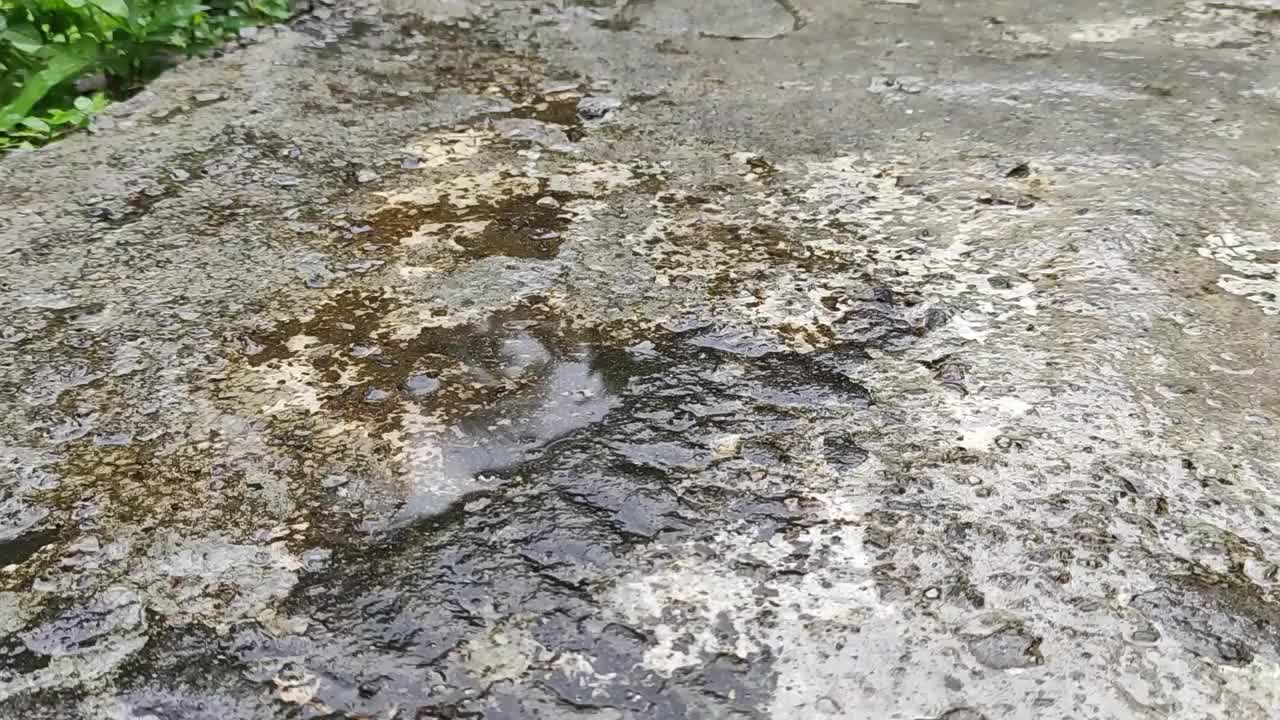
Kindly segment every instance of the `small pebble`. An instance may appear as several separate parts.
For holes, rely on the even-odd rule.
[[[197,104],[205,105],[217,102],[222,100],[226,97],[223,93],[214,91],[206,91],[194,95],[193,98]]]
[[[417,397],[426,396],[435,393],[439,388],[441,384],[439,380],[433,377],[422,374],[416,374],[410,376],[404,380],[402,384],[405,390],[412,396]]]
[[[576,90],[578,87],[578,82],[569,80],[571,81],[549,81],[543,84],[542,89],[543,93],[549,95]]]
[[[841,710],[841,706],[834,700],[826,695],[817,699],[814,707],[821,713],[827,715],[833,715],[838,714]]]
[[[348,483],[349,481],[348,476],[337,474],[325,476],[321,481],[322,486],[326,488],[332,488],[339,487]]]
[[[1159,633],[1153,630],[1140,630],[1132,633],[1132,640],[1139,643],[1148,644],[1157,642],[1160,638]]]
[[[611,112],[621,107],[622,103],[616,98],[605,96],[589,96],[581,99],[577,106],[577,115],[584,120],[598,120],[603,118]]]
[[[323,568],[328,562],[332,554],[331,550],[323,548],[313,548],[306,551],[302,554],[302,558],[303,568],[310,572],[314,572]]]
[[[73,552],[88,553],[95,553],[99,551],[101,547],[100,542],[95,536],[86,536],[71,545],[68,549]]]

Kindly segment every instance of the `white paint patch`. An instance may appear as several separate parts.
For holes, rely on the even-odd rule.
[[[1098,100],[1129,101],[1146,100],[1145,96],[1125,89],[1094,82],[1060,80],[1056,81],[1030,81],[994,83],[986,82],[959,83],[947,85],[938,85],[934,93],[945,99],[975,101],[987,104],[1002,95],[1044,99],[1063,98],[1082,98]]]
[[[255,374],[270,399],[262,408],[262,412],[267,415],[273,415],[292,410],[303,410],[309,413],[315,413],[321,409],[323,402],[317,389],[322,385],[316,371],[311,365],[293,360],[286,360],[274,369],[265,367],[259,372]]]
[[[1111,43],[1131,38],[1152,24],[1153,20],[1147,17],[1136,17],[1104,22],[1084,24],[1069,35],[1070,39],[1077,42],[1094,43]]]
[[[454,208],[474,207],[485,202],[493,202],[512,195],[531,195],[538,192],[539,184],[536,178],[515,174],[515,168],[497,168],[486,172],[456,177],[444,182],[425,185],[392,193],[383,193],[390,205],[432,205],[445,199]]]
[[[410,144],[405,151],[421,159],[421,168],[434,169],[462,162],[477,155],[483,147],[496,137],[494,133],[474,128],[469,128],[461,131],[436,133]]]
[[[1226,231],[1205,238],[1204,245],[1197,250],[1201,256],[1211,258],[1231,268],[1234,273],[1220,275],[1217,285],[1230,293],[1244,297],[1260,306],[1264,313],[1271,315],[1280,314],[1280,243],[1259,232],[1239,231]]]
[[[618,163],[607,162],[595,163],[581,162],[571,167],[568,172],[554,175],[549,178],[549,190],[556,192],[566,192],[582,194],[601,194],[611,192],[634,183],[637,178],[629,166]]]
[[[1253,44],[1254,40],[1252,33],[1242,28],[1230,27],[1218,30],[1202,32],[1186,32],[1173,34],[1172,40],[1175,44],[1185,47],[1203,49],[1239,49]]]
[[[309,347],[314,345],[318,345],[320,341],[317,337],[302,334],[293,336],[287,341],[286,346],[289,351],[296,353],[300,352]]]
[[[823,217],[848,224],[878,230],[890,218],[918,207],[924,201],[920,196],[903,193],[897,186],[897,176],[880,165],[871,163],[861,156],[846,155],[828,161],[807,163],[806,167],[808,171],[807,186],[800,196],[805,202],[817,205]],[[779,198],[772,203],[767,214],[782,217],[793,211],[788,200]]]

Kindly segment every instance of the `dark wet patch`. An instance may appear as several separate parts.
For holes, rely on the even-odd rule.
[[[554,95],[528,100],[526,104],[518,105],[508,112],[500,114],[503,117],[534,120],[554,125],[561,129],[570,142],[580,142],[586,135],[586,128],[578,109],[579,95],[575,94],[569,95]]]
[[[763,158],[754,156],[747,159],[746,163],[749,169],[750,174],[762,181],[771,181],[777,176],[779,172],[775,166]]]
[[[53,528],[29,530],[9,539],[0,541],[0,567],[15,564],[22,564],[41,549],[57,541],[60,536],[60,532]]]
[[[48,667],[52,659],[47,655],[34,652],[27,648],[18,636],[11,635],[0,639],[0,673],[9,676],[21,675],[33,673]],[[26,717],[26,716],[13,715],[12,717]]]
[[[327,421],[385,421],[408,399],[447,428],[443,453],[452,468],[488,479],[444,506],[422,505],[423,514],[369,538],[336,521],[313,530],[336,553],[330,567],[314,569],[278,611],[308,619],[307,632],[293,636],[246,623],[224,639],[201,638],[198,630],[168,629],[154,634],[154,648],[131,664],[120,688],[132,708],[187,709],[181,687],[204,688],[212,707],[279,689],[282,683],[314,676],[315,701],[352,716],[399,713],[480,715],[545,696],[555,707],[586,706],[677,717],[753,713],[772,691],[773,659],[766,651],[742,658],[708,654],[700,667],[660,678],[643,667],[656,639],[601,616],[598,595],[632,569],[631,550],[642,543],[691,542],[725,527],[752,526],[762,539],[797,531],[811,521],[793,450],[800,419],[866,409],[871,395],[847,373],[863,356],[857,344],[830,344],[810,354],[770,350],[783,344],[740,341],[750,334],[700,325],[663,331],[630,322],[593,327],[560,312],[552,300],[532,298],[476,323],[426,329],[414,338],[394,342],[384,319],[399,303],[381,292],[335,292],[309,316],[235,342],[245,366],[262,368],[286,361],[306,363],[335,381],[318,387],[325,401],[319,412],[264,427],[276,452],[293,460],[278,470],[316,489],[319,503],[346,484],[324,488],[316,476],[330,454],[362,472],[396,474],[387,457],[362,456],[346,436],[324,440]],[[197,493],[227,493],[251,515],[253,493],[207,480],[235,481],[237,464],[195,451],[151,486],[156,521],[170,524],[179,485]],[[505,622],[505,638],[531,637],[551,653],[534,653],[508,683],[493,685],[479,669],[488,631]],[[832,462],[852,467],[862,453],[852,434],[823,440]],[[802,572],[807,561],[802,556],[775,566],[744,566],[741,571],[762,577]],[[587,657],[598,676],[568,673],[551,659],[575,652]],[[405,381],[417,373],[437,380],[428,392],[412,397]],[[222,511],[198,496],[184,503],[209,515]],[[292,352],[289,338],[314,336],[318,343]],[[156,476],[156,465],[137,456],[135,472]],[[387,403],[365,403],[371,388],[388,393]],[[331,515],[359,511],[333,499]],[[758,489],[767,476],[779,490]],[[200,679],[184,673],[199,666]],[[532,613],[539,622],[519,625]]]
[[[612,16],[592,23],[597,27],[612,31],[630,31],[640,29],[671,34],[694,32],[701,36],[737,41],[774,39],[798,30],[807,24],[806,18],[790,0],[754,0],[744,3],[656,3],[652,0],[627,0]]]
[[[65,485],[49,495],[60,506],[76,506],[100,508],[98,522],[119,522],[150,526],[182,516],[191,508],[200,507],[208,518],[217,517],[227,530],[239,527],[243,518],[233,521],[226,504],[234,499],[231,493],[220,494],[216,491],[228,488],[218,482],[220,471],[208,454],[189,450],[170,455],[163,452],[158,442],[141,442],[126,446],[101,446],[90,443],[79,443],[69,448],[61,465]]]
[[[394,340],[383,320],[394,304],[381,293],[347,292],[337,293],[308,318],[286,322],[268,332],[245,339],[238,344],[249,366],[273,365],[285,361],[300,363],[316,372],[315,386],[326,413],[371,423],[376,433],[397,428],[409,400],[428,413],[443,413],[444,418],[473,427],[507,423],[527,413],[546,430],[532,433],[536,438],[554,430],[550,406],[531,404],[541,392],[578,392],[573,376],[588,351],[583,347],[599,339],[603,333],[571,327],[536,297],[473,325],[428,327],[409,340]],[[505,453],[496,446],[456,459],[464,465],[491,463],[481,456],[501,457]],[[291,346],[291,339],[303,336],[315,339],[305,347]],[[565,409],[586,412],[580,402]]]
[[[679,238],[654,261],[654,268],[670,273],[673,286],[679,287],[694,283],[704,283],[711,294],[723,297],[745,297],[755,286],[767,287],[779,268],[793,268],[811,274],[847,272],[848,261],[837,252],[809,244],[773,224],[709,224],[699,228],[692,236]],[[703,199],[696,196],[680,197],[665,195],[660,197],[672,203],[696,204]],[[762,299],[746,300],[745,307],[752,307],[763,303]],[[703,260],[691,259],[699,251],[706,254]],[[659,236],[651,241],[656,244],[666,239]]]
[[[238,348],[251,366],[258,366],[276,360],[292,357],[297,353],[288,347],[291,339],[297,336],[309,336],[317,339],[316,345],[325,345],[345,349],[355,344],[374,342],[369,333],[379,327],[381,320],[398,304],[384,292],[341,291],[333,295],[328,302],[319,304],[312,315],[304,319],[289,320],[274,327],[270,332],[252,336]],[[336,359],[320,359],[317,368],[324,372],[334,366]]]
[[[362,40],[376,33],[379,28],[378,24],[367,20],[356,18],[351,21],[346,37],[353,40]]]
[[[464,256],[474,259],[492,256],[501,256],[536,259],[548,259],[557,256],[571,217],[563,205],[577,198],[575,194],[545,190],[537,193],[513,195],[494,201],[459,207],[452,205],[447,197],[431,205],[391,204],[375,212],[367,221],[372,231],[361,237],[365,241],[383,244],[396,243],[413,235],[422,225],[435,224],[442,226],[437,233],[449,237],[463,249]],[[461,230],[460,223],[485,222],[484,228],[473,234]]]
[[[933,371],[936,379],[940,381],[943,385],[952,389],[963,395],[969,394],[966,383],[971,371],[970,365],[948,354],[934,359],[920,362],[926,367]]]
[[[1242,580],[1205,574],[1170,576],[1167,586],[1135,596],[1132,604],[1166,633],[1176,639],[1190,652],[1216,662],[1237,666],[1250,664],[1255,655],[1262,655],[1273,661],[1280,657],[1280,605],[1264,595],[1256,586]]]
[[[1030,667],[1044,663],[1039,650],[1041,639],[1028,633],[1019,626],[1007,626],[989,634],[969,641],[969,649],[983,665],[999,670]]]
[[[409,204],[389,204],[372,214],[368,219],[369,231],[359,236],[362,242],[391,245],[412,236],[421,226],[430,222],[425,207]]]
[[[602,29],[617,32],[623,32],[633,30],[639,26],[639,19],[621,12],[617,12],[607,18],[599,19],[592,22],[593,26]]]
[[[511,197],[469,212],[457,214],[455,220],[442,220],[446,222],[486,219],[489,223],[484,230],[473,236],[465,235],[454,240],[465,249],[468,256],[477,258],[495,255],[542,259],[555,257],[563,240],[562,234],[568,227],[568,217],[560,205],[575,197],[567,193],[549,193],[538,197]],[[556,204],[544,204],[542,198],[553,200]]]
[[[339,103],[339,107],[332,108],[332,111],[353,110],[367,111],[371,109],[396,110],[425,105],[430,101],[430,94],[410,90],[394,91],[374,86],[364,86],[360,83],[332,80],[325,84],[332,98]]]
[[[566,136],[571,142],[579,142],[586,134],[578,110],[579,97],[575,95],[545,98],[531,104],[518,106],[504,116],[522,119],[530,119],[562,126]]]
[[[674,105],[674,101],[671,100],[667,91],[647,92],[642,91],[630,93],[626,97],[627,103],[633,105],[641,105],[652,102],[661,100],[661,104],[670,105]]]
[[[998,191],[981,193],[975,198],[975,202],[980,205],[995,207],[1013,208],[1022,210],[1034,208],[1040,198],[1034,195],[1026,193],[1016,193]]]
[[[662,683],[639,668],[654,638],[598,619],[589,595],[616,577],[632,544],[658,538],[678,542],[712,523],[748,521],[767,536],[797,521],[804,499],[760,496],[731,486],[696,482],[697,474],[715,464],[727,473],[784,472],[782,451],[794,417],[865,407],[868,393],[840,371],[847,353],[742,353],[702,342],[709,329],[653,333],[636,328],[591,329],[575,325],[545,303],[533,302],[492,317],[483,325],[429,331],[415,341],[422,354],[437,356],[446,388],[450,363],[499,377],[500,392],[478,400],[455,419],[461,438],[450,451],[477,461],[466,469],[501,481],[390,533],[373,546],[342,549],[341,572],[316,575],[292,597],[291,608],[319,622],[306,638],[276,640],[256,631],[244,632],[232,651],[243,657],[272,657],[287,653],[319,658],[339,651],[344,658],[322,679],[317,698],[367,714],[394,701],[420,710],[476,706],[480,698],[464,699],[480,680],[463,661],[483,624],[480,619],[536,609],[542,620],[530,630],[543,647],[586,654],[606,681],[566,674],[539,661],[519,683],[540,683],[564,702],[628,711],[663,706],[678,716],[688,708],[749,710],[764,698],[771,678],[769,657],[708,657],[704,668]],[[542,398],[559,368],[578,367],[596,382],[579,384],[604,409],[556,429],[542,404],[522,405],[523,386]],[[409,686],[401,668],[407,659],[438,674],[442,693],[404,695],[393,690]],[[741,449],[715,453],[716,437],[743,436]],[[362,695],[349,692],[371,674],[385,678]],[[497,420],[511,421],[514,432],[493,428]],[[521,437],[542,441],[538,446],[522,445]]]
[[[828,462],[840,468],[852,469],[862,465],[869,457],[869,453],[857,444],[855,440],[846,436],[833,435],[823,438],[823,444],[824,454]]]
[[[520,411],[513,403],[528,390],[537,391],[557,365],[587,363],[603,383],[596,391],[615,396],[625,388],[629,394],[651,386],[634,378],[646,368],[681,362],[692,367],[717,367],[726,361],[740,366],[737,383],[721,392],[745,402],[798,411],[866,406],[870,395],[840,371],[838,358],[861,358],[856,349],[844,347],[806,355],[783,352],[765,352],[721,338],[707,330],[652,334],[637,327],[616,324],[605,328],[581,327],[558,315],[553,308],[535,297],[480,324],[426,328],[411,340],[395,341],[382,337],[381,320],[388,306],[379,294],[340,293],[308,319],[285,323],[271,332],[248,339],[247,363],[255,367],[291,358],[309,364],[322,375],[319,388],[326,408],[339,414],[375,418],[395,413],[401,399],[412,398],[428,411],[441,410],[454,419],[468,418],[476,426],[507,419]],[[706,450],[691,452],[678,442],[622,452],[629,468],[666,470],[703,464]],[[678,436],[688,418],[697,418],[698,409],[661,410],[665,398],[686,393],[654,388],[657,405],[645,415]],[[289,349],[289,341],[299,335],[317,339],[307,348]],[[852,445],[840,449],[845,463],[854,462],[861,450]],[[430,391],[416,392],[412,378],[428,378]],[[624,346],[636,337],[650,338],[629,350]],[[710,417],[720,414],[709,407]]]

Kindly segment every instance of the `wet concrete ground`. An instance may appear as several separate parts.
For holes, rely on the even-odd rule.
[[[1275,718],[1280,711],[1280,444],[1280,239],[1279,6],[1266,1],[1090,3],[768,0],[383,1],[327,6],[236,54],[187,64],[113,110],[98,132],[0,162],[0,616],[0,717],[154,720],[257,718]]]

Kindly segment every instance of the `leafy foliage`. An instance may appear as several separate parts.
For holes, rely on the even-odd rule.
[[[104,107],[107,95],[120,97],[165,68],[177,54],[191,54],[220,44],[241,28],[286,19],[291,12],[288,0],[49,0],[0,0],[0,150],[38,145],[88,123],[89,119]],[[96,78],[108,93],[86,96],[77,89],[78,79]]]

